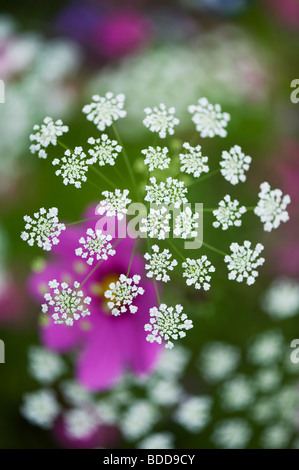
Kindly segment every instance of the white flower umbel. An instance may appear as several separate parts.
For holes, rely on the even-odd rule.
[[[122,151],[122,147],[118,143],[116,140],[110,140],[106,134],[102,134],[97,140],[92,137],[88,138],[88,143],[93,146],[88,152],[92,157],[89,161],[89,163],[97,163],[101,166],[108,164],[112,166],[114,165],[119,153]]]
[[[111,92],[107,92],[104,98],[97,95],[93,95],[91,103],[84,106],[82,111],[87,115],[87,119],[95,124],[100,131],[104,131],[106,127],[108,127],[112,125],[115,120],[126,117],[126,111],[122,108],[124,108],[125,96],[124,94],[117,94],[116,96]]]
[[[146,149],[141,150],[141,153],[145,155],[144,164],[149,166],[148,167],[150,172],[155,170],[158,169],[162,170],[167,169],[169,168],[169,164],[171,160],[168,156],[167,158],[168,150],[167,146],[162,149],[162,148],[158,146],[155,148],[151,146],[150,146]]]
[[[93,397],[92,393],[74,380],[70,379],[59,383],[59,387],[64,399],[68,405],[75,406],[81,406],[84,404],[89,404],[93,401]]]
[[[217,220],[213,222],[213,227],[217,228],[221,226],[222,230],[227,230],[230,226],[234,226],[239,227],[242,225],[241,216],[248,210],[243,206],[239,207],[240,204],[238,200],[231,200],[230,195],[226,195],[219,203],[218,209],[214,210],[213,213]]]
[[[86,174],[88,170],[88,162],[86,158],[86,155],[83,151],[82,147],[78,146],[80,147],[76,147],[72,153],[69,149],[64,152],[64,156],[60,159],[56,158],[51,162],[55,166],[60,165],[60,169],[56,170],[55,174],[58,176],[61,175],[63,179],[63,184],[67,185],[70,184],[74,185],[77,188],[81,188],[81,183],[87,181]]]
[[[215,268],[208,259],[206,255],[204,255],[198,259],[193,259],[187,258],[185,262],[181,263],[184,270],[183,277],[186,277],[186,284],[189,286],[194,285],[195,289],[199,289],[203,288],[205,291],[209,290],[211,286],[210,283],[211,278],[210,273],[215,272]]]
[[[54,310],[52,316],[55,324],[65,324],[69,326],[73,326],[73,321],[91,314],[86,306],[90,304],[92,298],[88,297],[84,297],[83,291],[79,290],[80,284],[76,280],[74,283],[74,289],[70,288],[66,282],[62,282],[61,284],[55,279],[49,282],[49,286],[53,291],[53,293],[46,293],[44,297],[47,303],[42,305],[42,309],[43,313],[47,313],[49,309]]]
[[[228,278],[231,280],[235,280],[239,282],[246,280],[247,285],[251,285],[255,283],[256,277],[258,276],[258,272],[256,269],[264,264],[265,259],[261,257],[259,258],[260,253],[262,252],[264,248],[262,244],[258,243],[254,249],[251,249],[251,242],[245,240],[243,246],[233,242],[230,246],[232,253],[231,255],[226,255],[224,259],[228,266],[229,273]]]
[[[60,412],[60,407],[52,390],[42,389],[36,392],[30,393],[25,394],[23,398],[24,402],[21,407],[21,412],[24,417],[33,424],[45,429],[50,429],[54,422]]]
[[[130,440],[135,440],[140,438],[149,433],[159,418],[158,409],[152,404],[148,401],[139,399],[134,402],[125,412],[119,421],[119,423],[122,432],[126,439]]]
[[[135,275],[131,278],[121,274],[118,281],[110,284],[108,290],[106,290],[104,294],[107,299],[109,299],[107,303],[108,307],[111,311],[112,315],[117,316],[129,310],[133,314],[137,313],[138,307],[132,305],[133,300],[139,295],[144,295],[144,290],[142,287],[138,287],[141,278],[139,275]]]
[[[282,357],[282,352],[285,347],[285,342],[283,336],[279,330],[268,330],[268,331],[260,333],[254,337],[248,350],[248,361],[258,366],[268,366],[277,363]]]
[[[293,432],[288,423],[283,421],[279,422],[275,422],[268,426],[264,429],[261,435],[260,442],[262,448],[267,449],[283,449],[288,447]]]
[[[190,351],[178,344],[173,350],[166,349],[160,354],[158,363],[156,369],[157,372],[161,377],[166,378],[170,381],[176,381],[183,374],[188,362],[190,358]]]
[[[277,229],[281,222],[287,222],[289,219],[289,215],[286,209],[291,200],[289,195],[283,195],[282,191],[278,189],[271,190],[271,186],[266,181],[260,185],[259,201],[258,204],[254,210],[254,213],[259,216],[261,221],[264,225],[264,230],[268,232],[272,231],[272,229]]]
[[[183,403],[181,403],[175,414],[175,420],[183,427],[188,431],[192,433],[197,433],[206,427],[210,420],[210,416],[212,403],[212,399],[207,396],[194,397],[196,396],[187,398]]]
[[[199,219],[199,213],[196,212],[193,214],[189,206],[188,206],[176,216],[174,222],[174,229],[173,231],[174,235],[183,239],[192,238],[197,236],[198,222],[195,221]]]
[[[54,122],[51,117],[46,117],[41,125],[36,125],[33,127],[34,133],[30,135],[30,141],[34,143],[30,147],[30,151],[34,154],[38,151],[38,158],[47,158],[47,153],[45,149],[51,144],[55,146],[57,145],[57,137],[61,136],[69,130],[68,126],[64,125],[60,119]]]
[[[79,239],[79,243],[84,247],[80,247],[75,250],[75,254],[85,259],[88,264],[92,265],[95,259],[98,260],[102,259],[107,261],[108,256],[112,256],[116,253],[112,246],[110,242],[112,239],[112,235],[106,235],[100,230],[94,230],[90,228],[86,232],[86,238],[82,237]]]
[[[150,435],[140,442],[137,447],[139,449],[173,449],[174,447],[174,439],[173,435],[167,432],[156,433],[151,435]]]
[[[144,257],[147,262],[145,268],[147,271],[147,277],[154,278],[158,281],[167,282],[171,280],[168,274],[169,271],[173,271],[174,267],[178,265],[177,260],[173,259],[171,254],[167,248],[160,252],[158,245],[153,245],[152,248],[153,254],[145,253]]]
[[[199,369],[207,382],[212,383],[216,383],[228,378],[237,367],[240,361],[240,351],[232,345],[220,342],[210,342],[204,346],[200,355]]]
[[[58,209],[52,206],[48,211],[44,208],[40,208],[39,212],[34,213],[34,219],[27,215],[23,217],[25,222],[26,222],[25,229],[21,234],[21,238],[31,246],[33,246],[35,242],[38,247],[42,248],[46,251],[50,251],[53,245],[57,245],[59,242],[59,238],[58,238],[62,231],[66,229],[65,224],[59,222],[58,215]]]
[[[281,278],[274,281],[264,295],[262,301],[262,305],[265,312],[270,316],[277,319],[289,318],[299,314],[299,283],[291,278]]]
[[[166,182],[162,182],[158,184],[155,177],[151,177],[150,180],[151,185],[147,185],[145,188],[146,192],[145,200],[154,204],[160,205],[165,204],[174,204],[174,208],[179,208],[183,204],[188,202],[187,197],[186,199],[187,189],[185,186],[184,182],[178,180],[170,177],[166,179]]]
[[[179,401],[182,394],[182,389],[178,382],[174,380],[169,380],[169,378],[164,378],[159,380],[153,379],[148,385],[148,395],[152,402],[158,405],[165,406],[173,406]]]
[[[216,445],[217,447],[227,449],[241,449],[245,448],[248,443],[250,439],[252,434],[252,430],[249,425],[246,421],[240,418],[234,418],[218,422],[212,436],[212,440]]]
[[[150,332],[145,339],[151,343],[157,341],[160,345],[164,339],[166,348],[171,349],[174,345],[172,341],[186,336],[186,331],[194,327],[191,319],[190,321],[187,316],[183,311],[183,306],[178,304],[174,307],[169,307],[165,304],[161,303],[158,309],[157,307],[150,308],[150,322],[144,326],[145,331]]]
[[[167,109],[165,105],[161,103],[158,107],[151,108],[147,107],[144,111],[146,115],[145,119],[143,121],[144,126],[150,129],[151,132],[155,132],[159,133],[160,138],[166,138],[167,134],[172,135],[174,134],[174,126],[179,124],[179,119],[175,117],[175,108],[173,107]]]
[[[245,172],[249,170],[250,164],[252,160],[250,156],[246,156],[242,151],[241,146],[236,145],[228,151],[222,151],[222,159],[220,162],[221,169],[221,173],[225,179],[233,185],[235,185],[240,182],[246,182],[246,176]]]
[[[129,194],[129,190],[126,189],[122,191],[120,189],[116,189],[114,192],[104,191],[103,190],[102,195],[106,198],[100,202],[97,208],[98,213],[102,216],[105,212],[108,217],[112,217],[117,216],[117,220],[123,220],[124,216],[128,212],[127,205],[131,203],[131,199],[127,197]]]
[[[193,115],[192,120],[196,126],[196,130],[200,132],[200,136],[204,138],[207,137],[213,137],[217,135],[221,137],[226,137],[227,133],[226,128],[231,116],[227,113],[223,113],[220,104],[211,105],[206,98],[202,98],[198,100],[198,105],[190,105],[187,110]]]
[[[155,209],[151,207],[147,218],[143,218],[140,222],[140,232],[147,233],[150,238],[154,238],[163,239],[167,238],[168,234],[170,231],[170,223],[171,215],[165,207]]]
[[[255,388],[252,382],[246,376],[242,375],[237,375],[232,379],[228,381],[223,384],[220,390],[221,405],[223,409],[229,412],[241,411],[247,409],[254,402],[255,398]]]
[[[185,172],[188,174],[193,174],[194,177],[199,177],[203,173],[208,173],[209,167],[207,164],[208,160],[208,156],[202,156],[201,150],[201,146],[197,145],[196,147],[192,147],[189,143],[185,142],[183,146],[188,152],[185,154],[180,154],[179,156],[181,164],[181,169],[180,167],[181,172]]]
[[[61,357],[56,353],[41,347],[35,346],[31,346],[29,349],[29,374],[39,382],[45,384],[50,384],[58,378],[65,372],[66,368],[65,364]]]
[[[79,439],[86,439],[92,435],[97,429],[99,425],[99,419],[96,413],[93,412],[89,409],[80,408],[68,410],[64,415],[64,421],[67,435],[72,438]]]

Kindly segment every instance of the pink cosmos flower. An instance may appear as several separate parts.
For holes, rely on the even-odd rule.
[[[269,8],[270,9],[274,10],[278,18],[282,20],[290,26],[296,29],[299,25],[299,4],[298,0],[265,0]]]
[[[138,308],[136,315],[126,312],[116,317],[111,315],[104,293],[108,288],[109,284],[117,280],[120,274],[127,274],[134,244],[134,240],[128,237],[121,239],[115,248],[116,254],[103,262],[82,287],[85,295],[91,297],[92,301],[89,308],[92,315],[74,322],[74,326],[54,325],[51,315],[43,314],[46,321],[41,327],[40,331],[42,342],[49,348],[63,353],[74,350],[78,350],[78,357],[76,365],[76,375],[79,382],[87,388],[94,391],[106,389],[114,385],[126,369],[130,369],[134,374],[141,375],[149,373],[154,367],[159,354],[160,346],[146,342],[146,333],[143,325],[149,321],[149,309],[157,303],[154,283],[147,281],[144,275],[144,261],[140,255],[135,254],[130,268],[130,277],[137,274],[142,276],[141,286],[145,289],[145,293],[137,297],[133,302]],[[30,279],[30,291],[37,300],[43,303],[43,294],[48,291],[48,282],[53,279],[71,284],[76,280],[81,283],[92,269],[85,261],[75,255],[75,249],[79,246],[78,241],[80,237],[85,235],[88,228],[95,228],[95,220],[80,225],[70,226],[60,237],[60,243],[53,248],[54,257],[38,272],[33,273]],[[94,217],[94,209],[86,214],[85,218]],[[119,229],[119,233],[124,230],[124,225]],[[116,239],[112,239],[111,244],[115,243]]]

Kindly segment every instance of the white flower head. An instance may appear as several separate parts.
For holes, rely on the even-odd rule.
[[[39,212],[34,213],[33,218],[27,215],[23,217],[25,222],[26,222],[25,229],[21,234],[21,238],[31,246],[33,246],[35,242],[38,247],[42,248],[46,251],[50,251],[53,245],[57,245],[59,242],[59,238],[58,238],[62,231],[66,229],[65,225],[59,222],[58,215],[58,209],[52,206],[48,211],[44,208],[40,208]]]
[[[98,260],[102,259],[107,261],[108,256],[112,256],[116,253],[112,246],[110,242],[112,239],[112,235],[105,235],[100,229],[95,231],[89,227],[86,232],[86,238],[82,237],[79,239],[79,243],[83,246],[76,249],[75,252],[76,255],[81,257],[86,260],[89,265],[92,265],[95,259]]]
[[[282,191],[278,189],[271,190],[271,186],[266,181],[260,185],[259,201],[258,204],[254,210],[254,213],[259,216],[261,221],[264,225],[264,230],[269,232],[274,229],[278,228],[281,222],[287,222],[289,219],[289,215],[286,209],[291,200],[289,195],[283,195]]]
[[[156,209],[150,206],[150,210],[147,218],[143,218],[140,222],[140,232],[149,234],[147,235],[151,238],[166,239],[170,230],[170,223],[171,215],[169,211],[164,207]]]
[[[178,265],[177,260],[173,259],[171,254],[167,248],[160,252],[158,245],[153,245],[152,248],[153,254],[145,253],[144,257],[147,262],[145,268],[147,271],[147,277],[156,279],[158,281],[167,282],[171,280],[168,274],[169,271],[173,271],[174,267]]]
[[[106,134],[102,134],[97,140],[92,137],[88,138],[88,143],[93,147],[87,151],[92,157],[89,161],[89,163],[97,163],[101,166],[108,164],[113,166],[118,155],[122,150],[122,148],[116,140],[110,140]]]
[[[146,115],[145,119],[143,121],[144,126],[150,129],[151,132],[158,132],[160,137],[161,138],[166,138],[167,134],[172,135],[174,134],[174,126],[179,124],[179,119],[175,117],[175,108],[173,107],[167,109],[165,105],[161,103],[158,107],[151,108],[147,107],[144,111]]]
[[[274,281],[264,295],[262,300],[262,304],[263,308],[267,314],[273,318],[279,319],[288,318],[292,317],[299,313],[299,283],[293,279],[283,278],[279,278]]]
[[[224,260],[228,265],[228,270],[230,271],[228,277],[231,280],[235,280],[239,282],[246,280],[247,285],[251,285],[255,283],[256,278],[258,275],[257,267],[264,265],[265,259],[259,256],[264,248],[262,244],[258,243],[254,249],[251,249],[251,242],[245,241],[242,246],[237,243],[232,243],[230,246],[232,253],[231,255],[226,255]]]
[[[90,409],[80,408],[69,409],[66,413],[65,412],[63,417],[65,425],[67,435],[72,438],[79,439],[85,439],[91,436],[97,429],[100,423],[97,414]]]
[[[212,399],[207,396],[201,396],[197,397],[195,396],[193,397],[188,397],[185,401],[181,403],[177,410],[175,414],[175,420],[182,426],[187,430],[192,433],[197,433],[206,427],[211,418]]]
[[[31,376],[41,383],[45,384],[49,384],[53,382],[58,378],[65,372],[66,368],[65,364],[62,358],[58,354],[54,352],[41,347],[36,346],[32,346],[29,350],[29,372]]]
[[[285,346],[284,338],[279,330],[269,330],[264,332],[260,333],[254,337],[248,350],[248,361],[256,365],[261,366],[269,366],[270,364],[274,364],[281,359],[283,350]]]
[[[183,270],[184,268],[183,277],[187,277],[186,284],[189,286],[194,285],[195,289],[199,289],[203,288],[205,291],[209,290],[211,286],[210,283],[211,277],[210,273],[215,272],[215,268],[208,259],[206,255],[204,255],[198,259],[192,259],[188,258],[182,264]]]
[[[162,182],[158,184],[155,177],[151,177],[150,180],[151,185],[147,185],[145,188],[146,192],[145,200],[154,204],[160,205],[165,204],[174,204],[174,208],[179,208],[183,204],[188,202],[187,197],[186,199],[187,189],[185,186],[184,182],[178,180],[170,177],[166,179],[166,182]]]
[[[187,110],[193,115],[192,120],[196,126],[196,130],[200,132],[200,136],[204,138],[207,137],[213,137],[217,135],[221,137],[226,137],[227,133],[226,128],[231,116],[227,113],[223,113],[220,105],[218,104],[213,105],[208,102],[207,98],[202,98],[198,100],[198,105],[190,105]]]
[[[241,146],[236,145],[228,151],[222,151],[222,159],[220,162],[221,169],[221,173],[227,181],[229,181],[232,185],[236,185],[240,182],[246,182],[246,176],[245,172],[249,170],[250,164],[252,160],[250,156],[245,155],[242,151]]]
[[[240,204],[238,200],[231,200],[230,195],[226,195],[219,203],[218,208],[212,212],[215,217],[216,217],[216,221],[213,222],[213,226],[216,228],[220,227],[224,230],[227,230],[230,226],[234,226],[239,227],[242,225],[241,217],[247,210],[244,205],[239,207]]]
[[[253,384],[246,376],[242,375],[237,375],[232,379],[228,381],[223,384],[220,390],[220,395],[222,408],[229,412],[234,411],[238,411],[247,409],[254,402],[255,398],[255,388]]]
[[[40,127],[38,124],[33,127],[34,133],[30,135],[30,141],[34,143],[30,146],[30,150],[32,154],[38,152],[38,158],[47,158],[47,154],[45,150],[50,144],[57,146],[57,137],[61,136],[69,130],[68,126],[64,125],[60,119],[54,122],[51,117],[46,117]]]
[[[199,368],[206,381],[210,383],[216,383],[229,377],[236,369],[240,361],[240,351],[235,347],[229,344],[216,341],[212,341],[205,345],[202,350],[200,357]]]
[[[169,168],[169,164],[171,160],[168,156],[167,158],[168,151],[168,147],[164,147],[162,148],[158,146],[155,148],[151,146],[150,146],[146,149],[141,150],[141,153],[145,155],[144,164],[149,166],[149,170],[150,172],[155,170],[156,169],[164,170]]]
[[[53,391],[45,389],[41,389],[36,392],[24,394],[24,402],[21,408],[21,412],[24,417],[33,424],[45,429],[50,429],[60,412],[60,407],[58,403],[55,395]]]
[[[172,341],[186,336],[186,331],[194,327],[192,320],[189,320],[187,316],[183,311],[183,306],[178,304],[174,307],[169,307],[165,304],[161,303],[159,308],[153,306],[150,310],[150,322],[144,326],[145,331],[149,332],[145,339],[151,343],[155,342],[161,344],[163,338],[165,342],[165,347],[171,349],[174,345]]]
[[[183,239],[192,238],[197,236],[198,221],[196,222],[199,218],[199,213],[196,212],[193,214],[189,206],[185,207],[175,218],[174,223],[174,235]]]
[[[80,147],[76,147],[72,153],[69,149],[64,152],[64,156],[60,159],[56,158],[52,161],[53,166],[60,165],[60,169],[56,170],[55,174],[58,176],[61,175],[63,179],[63,184],[67,185],[70,184],[74,185],[77,188],[81,188],[81,183],[87,181],[86,174],[88,170],[88,160],[86,159],[86,155],[83,151],[82,147],[78,146]]]
[[[212,440],[219,448],[230,449],[240,449],[245,448],[248,443],[250,439],[252,434],[252,430],[249,425],[246,421],[240,418],[234,418],[221,421],[217,424],[212,436]]]
[[[171,381],[168,377],[166,378],[156,379],[152,379],[148,384],[148,389],[147,387],[149,397],[153,403],[163,406],[172,406],[179,402],[182,394],[182,389],[178,382],[173,379]]]
[[[158,409],[152,404],[147,400],[138,399],[134,402],[125,412],[119,421],[120,426],[123,434],[128,440],[135,440],[140,438],[149,433],[157,421],[159,417]]]
[[[104,131],[106,127],[108,127],[112,125],[115,120],[126,117],[126,111],[122,108],[124,108],[125,96],[124,94],[117,94],[116,96],[111,92],[107,92],[104,98],[97,95],[93,95],[91,103],[84,106],[82,111],[87,115],[87,119],[95,124],[100,131]]]
[[[73,325],[73,321],[91,314],[87,307],[91,301],[90,297],[84,297],[83,291],[79,290],[80,284],[76,280],[74,283],[74,289],[70,288],[66,282],[62,282],[61,284],[55,279],[49,282],[49,286],[53,291],[53,293],[46,293],[44,297],[47,303],[42,305],[42,309],[43,313],[48,313],[49,308],[55,312],[52,315],[55,324],[64,324],[71,327]]]
[[[120,189],[116,189],[114,192],[104,191],[103,190],[102,195],[106,198],[100,202],[98,206],[97,205],[97,210],[100,215],[102,215],[106,212],[107,217],[112,217],[117,216],[118,220],[123,220],[124,216],[128,211],[126,206],[132,202],[127,196],[129,195],[129,190],[126,189],[122,191]]]
[[[64,399],[68,405],[77,406],[87,405],[91,403],[93,399],[92,393],[80,384],[74,380],[69,379],[59,383],[59,387]]]
[[[148,436],[139,443],[137,447],[140,449],[173,449],[174,445],[173,441],[174,439],[172,434],[166,432],[157,433]]]
[[[139,295],[144,295],[144,289],[138,285],[140,281],[141,277],[139,275],[135,275],[131,278],[121,274],[117,282],[113,282],[109,285],[109,289],[105,291],[104,295],[108,300],[107,305],[110,310],[112,315],[117,316],[129,310],[130,312],[134,314],[137,312],[138,308],[132,304],[135,298]]]
[[[194,177],[199,177],[203,173],[208,173],[209,167],[207,164],[208,160],[208,156],[202,156],[201,148],[200,144],[193,148],[189,143],[185,142],[182,146],[189,151],[185,154],[180,154],[179,156],[181,164],[180,170],[189,174],[193,174]]]

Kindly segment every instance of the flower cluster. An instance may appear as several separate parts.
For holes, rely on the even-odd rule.
[[[69,128],[65,125],[63,123],[60,119],[54,122],[52,118],[46,117],[44,120],[42,125],[34,125],[33,129],[35,133],[30,135],[30,141],[34,143],[30,146],[30,150],[32,154],[38,152],[38,157],[43,159],[47,158],[47,154],[45,149],[51,144],[55,146],[57,145],[57,138],[68,132]]]
[[[185,186],[184,182],[178,180],[174,178],[168,177],[165,182],[157,183],[155,177],[151,177],[150,180],[151,185],[148,185],[145,187],[146,193],[144,200],[158,205],[167,204],[174,204],[174,208],[179,208],[183,204],[188,202],[187,197],[186,199],[187,189]]]
[[[131,203],[131,199],[127,197],[129,194],[129,190],[126,189],[122,191],[117,189],[113,192],[105,191],[101,192],[105,199],[101,201],[97,208],[98,213],[102,216],[105,212],[108,217],[112,217],[117,216],[118,220],[123,220],[124,216],[128,212],[127,205]]]
[[[92,157],[89,161],[89,163],[97,163],[101,166],[108,164],[113,166],[118,155],[122,150],[122,148],[116,140],[110,140],[106,134],[102,134],[101,138],[95,139],[91,136],[88,140],[88,143],[93,147],[87,151]]]
[[[170,159],[171,158],[167,157],[168,152],[168,148],[166,147],[162,148],[158,146],[155,148],[151,146],[150,146],[146,149],[141,150],[141,153],[145,155],[144,164],[149,166],[148,167],[150,172],[155,170],[156,169],[164,170],[169,168]]]
[[[83,107],[83,113],[87,114],[87,119],[95,124],[100,131],[104,131],[106,127],[108,127],[112,125],[115,120],[126,117],[126,111],[123,109],[124,107],[125,96],[123,94],[119,94],[114,97],[113,92],[107,92],[104,98],[97,95],[92,96],[92,102],[88,104]]]
[[[54,323],[59,324],[64,324],[68,326],[73,326],[73,321],[91,314],[87,307],[91,301],[91,297],[85,297],[83,292],[80,288],[80,284],[75,281],[74,284],[74,289],[70,288],[66,282],[62,282],[61,284],[55,280],[50,281],[48,285],[53,290],[53,294],[47,292],[44,296],[47,303],[42,305],[42,309],[43,313],[47,313],[49,309],[54,310],[52,317],[54,319]]]
[[[27,215],[23,217],[25,222],[26,222],[25,229],[21,234],[21,238],[25,241],[32,247],[37,242],[38,247],[42,248],[46,251],[50,251],[53,245],[57,245],[59,242],[59,236],[62,231],[66,229],[65,224],[61,223],[57,217],[58,213],[58,208],[52,207],[47,212],[45,208],[41,208],[38,212],[34,213],[34,218]]]
[[[55,175],[61,175],[63,179],[63,184],[67,185],[70,184],[74,185],[77,188],[81,188],[81,183],[87,181],[86,174],[88,170],[88,165],[91,161],[86,159],[86,155],[83,151],[82,147],[77,146],[72,153],[69,149],[64,152],[64,156],[60,159],[56,158],[52,161],[53,166],[60,165],[60,169],[56,170]]]
[[[160,104],[159,106],[152,109],[148,107],[144,109],[146,116],[143,122],[144,126],[150,129],[151,132],[155,132],[159,133],[160,138],[166,138],[167,134],[172,135],[174,134],[174,126],[178,125],[180,121],[175,116],[175,109],[176,108],[172,107],[167,110],[166,106],[164,104]]]
[[[290,219],[286,208],[291,201],[290,196],[288,195],[283,195],[282,191],[278,189],[271,190],[269,183],[265,182],[260,185],[259,201],[257,206],[254,211],[255,214],[260,217],[261,222],[264,224],[264,230],[269,232],[275,229],[279,226],[281,222],[286,222]]]
[[[221,106],[218,104],[214,105],[210,104],[206,98],[202,98],[198,100],[198,105],[190,105],[187,110],[193,115],[192,120],[196,126],[196,130],[199,132],[201,137],[213,137],[217,135],[221,137],[226,137],[227,133],[226,128],[228,123],[230,119],[230,115],[227,113],[222,113]]]
[[[207,164],[208,160],[208,156],[202,156],[201,148],[200,144],[193,148],[188,142],[184,142],[183,146],[189,153],[181,154],[179,155],[181,164],[181,169],[180,167],[181,172],[185,172],[188,174],[193,174],[194,177],[199,177],[203,173],[209,173],[209,167]]]
[[[232,243],[230,247],[232,254],[225,256],[225,262],[228,264],[229,276],[228,276],[230,280],[235,280],[238,282],[242,282],[245,278],[247,285],[252,285],[255,281],[258,274],[257,267],[264,265],[265,258],[259,257],[264,248],[262,244],[258,243],[255,248],[256,249],[251,249],[251,244],[249,241],[245,241],[243,246],[236,243]]]
[[[135,314],[139,308],[131,304],[138,295],[144,295],[144,289],[138,285],[140,281],[141,277],[137,275],[135,275],[131,278],[121,274],[117,282],[110,283],[109,289],[105,291],[104,296],[108,299],[107,306],[111,311],[112,315],[117,316],[125,312],[129,309],[130,312]]]
[[[168,235],[170,231],[170,223],[171,215],[167,209],[163,206],[164,207],[156,209],[151,207],[147,218],[143,218],[140,223],[140,232],[147,233],[150,238],[156,238],[164,240]]]
[[[249,167],[252,160],[250,156],[246,156],[242,151],[241,146],[236,145],[228,151],[222,151],[222,161],[220,161],[221,168],[221,173],[227,181],[229,181],[232,185],[236,185],[237,183],[246,181],[246,176],[245,172],[249,170]]]
[[[193,214],[189,206],[188,206],[175,217],[173,234],[183,239],[196,237],[197,235],[198,222],[195,221],[199,219],[199,213],[195,213]]]
[[[195,289],[201,289],[202,286],[204,290],[209,290],[211,286],[210,283],[211,278],[210,273],[215,272],[215,268],[207,258],[204,254],[201,258],[197,259],[192,259],[188,258],[182,264],[183,270],[184,268],[183,277],[187,277],[186,284],[189,286],[194,285]]]
[[[231,200],[230,195],[226,195],[219,203],[219,207],[213,211],[213,215],[216,217],[216,221],[213,222],[213,227],[217,228],[221,226],[223,230],[227,230],[230,226],[234,226],[238,227],[242,225],[241,216],[248,210],[243,206],[239,207],[240,204],[238,200]]]
[[[177,260],[173,259],[172,261],[172,255],[167,248],[161,251],[157,245],[153,245],[152,248],[153,254],[147,253],[143,256],[147,262],[145,268],[147,271],[147,277],[152,278],[154,277],[157,281],[167,282],[171,280],[168,274],[168,271],[172,271],[177,264]]]
[[[193,323],[183,311],[183,306],[178,304],[174,307],[169,307],[165,304],[160,304],[159,308],[155,307],[150,309],[150,323],[145,325],[145,331],[149,332],[146,338],[150,343],[155,341],[161,344],[164,338],[166,348],[172,349],[174,345],[172,341],[186,336],[186,331],[193,328]]]
[[[100,230],[95,231],[89,227],[86,232],[87,238],[81,237],[78,242],[84,247],[80,247],[75,250],[76,255],[81,257],[86,260],[89,265],[92,265],[95,259],[100,260],[100,259],[107,260],[109,256],[115,255],[115,251],[112,247],[111,243],[109,243],[112,239],[112,235],[106,235]]]

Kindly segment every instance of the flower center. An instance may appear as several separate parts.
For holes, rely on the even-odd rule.
[[[101,282],[96,282],[92,283],[91,288],[92,295],[98,298],[102,309],[105,314],[110,315],[111,315],[111,310],[108,308],[107,303],[110,299],[105,298],[104,293],[109,289],[109,285],[114,282],[115,284],[119,279],[119,275],[115,273],[110,273],[105,276],[104,277]]]

